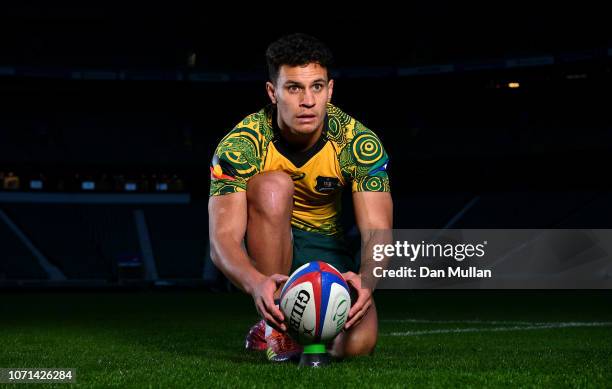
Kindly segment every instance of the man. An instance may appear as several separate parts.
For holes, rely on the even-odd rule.
[[[302,34],[293,34],[280,39],[269,46],[266,52],[270,81],[265,84],[271,105],[247,117],[222,139],[215,152],[212,163],[209,209],[211,256],[217,267],[237,286],[251,295],[263,320],[252,328],[247,337],[247,349],[268,349],[268,358],[275,361],[287,360],[299,355],[301,348],[288,337],[283,315],[275,301],[288,274],[305,263],[315,260],[324,260],[339,269],[358,296],[351,309],[343,331],[330,346],[331,355],[342,357],[371,354],[376,344],[378,322],[371,289],[362,288],[358,265],[354,262],[343,241],[339,221],[341,189],[351,185],[356,219],[364,243],[372,230],[392,229],[392,202],[386,169],[388,158],[377,136],[363,125],[331,104],[334,83],[328,72],[332,59],[330,50],[315,38]]]

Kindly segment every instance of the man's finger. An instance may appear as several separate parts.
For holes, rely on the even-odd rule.
[[[281,323],[284,321],[284,315],[272,300],[270,300],[263,298],[263,302],[267,311],[271,313],[275,318],[277,320]]]
[[[262,301],[262,315],[267,323],[271,326],[278,331],[283,332],[286,330],[286,326],[281,322],[280,322],[267,310],[265,306]]]
[[[270,325],[274,327],[277,325],[275,320],[271,314],[266,310],[264,305],[262,301],[259,301],[256,305],[259,312],[266,322]]]
[[[346,323],[345,328],[347,330],[354,326],[354,325],[358,323],[365,314],[365,310],[359,310],[355,315],[355,316]]]
[[[348,329],[353,326],[353,324],[357,321],[364,315],[364,311],[362,310],[361,310],[357,312],[356,313],[347,323],[346,322],[345,329]]]
[[[346,279],[347,282],[353,286],[357,290],[361,288],[361,286],[360,277],[358,277],[353,273],[354,274],[349,277],[351,278]]]
[[[272,319],[273,319],[271,315],[267,314],[266,314],[270,319],[266,319],[264,316],[264,318],[267,324],[271,326],[274,329],[279,332],[285,332],[285,330],[274,321]]]
[[[363,290],[359,291],[358,292],[358,297],[356,301],[352,306],[349,312],[349,318],[353,318],[351,317],[359,310],[363,309],[363,307],[370,299],[370,294]]]
[[[277,285],[288,280],[289,277],[285,275],[279,274],[275,274],[271,276],[271,277]]]
[[[271,314],[268,310],[264,302],[263,298],[260,298],[257,303],[257,305],[258,309],[263,317],[267,320],[275,320]],[[269,319],[268,317],[269,315]]]
[[[345,326],[345,329],[356,326],[365,316],[372,305],[372,301],[368,300],[367,302],[361,310],[356,314],[354,318],[353,318],[347,322],[347,326]]]
[[[354,327],[356,326],[362,321],[363,317],[364,316],[357,318],[356,321],[352,321],[345,326],[345,330],[349,330]]]
[[[275,318],[281,322],[285,319],[282,313],[275,303],[274,304],[273,300],[264,299],[263,301],[266,308],[268,312],[270,312]]]
[[[353,305],[350,310],[348,316],[350,318],[351,318],[358,312],[362,309],[365,303],[365,299],[360,296],[359,296],[357,300]]]

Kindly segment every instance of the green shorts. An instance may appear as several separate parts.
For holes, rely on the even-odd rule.
[[[293,241],[293,259],[290,274],[299,267],[309,262],[318,260],[326,262],[332,265],[342,273],[349,271],[358,272],[359,268],[359,263],[351,254],[347,244],[344,238],[336,238],[314,232],[308,232],[292,227]]]

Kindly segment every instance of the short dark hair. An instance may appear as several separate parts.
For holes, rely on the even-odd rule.
[[[304,65],[311,63],[316,63],[327,69],[329,77],[329,70],[333,60],[332,52],[323,42],[312,36],[300,33],[294,33],[280,38],[269,45],[266,51],[266,57],[270,81],[275,82],[278,76],[281,65],[297,66]]]

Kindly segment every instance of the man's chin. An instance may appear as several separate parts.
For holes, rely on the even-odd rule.
[[[312,125],[302,125],[298,124],[293,128],[294,132],[294,133],[302,135],[309,135],[315,133],[317,130],[318,126]]]

